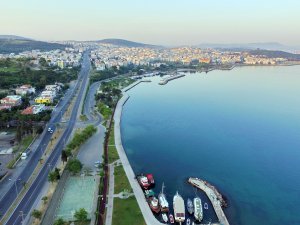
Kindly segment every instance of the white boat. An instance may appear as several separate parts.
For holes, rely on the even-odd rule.
[[[203,218],[203,212],[201,200],[199,197],[195,197],[194,200],[194,216],[197,221],[201,222]]]
[[[167,214],[163,213],[162,216],[163,221],[166,223],[168,222],[168,218]]]
[[[188,214],[193,214],[194,210],[194,208],[192,200],[188,198],[187,201],[187,211],[190,213]]]
[[[206,209],[207,211],[208,207],[208,203],[204,203],[204,209]]]
[[[181,223],[185,221],[185,206],[183,198],[177,193],[179,192],[177,192],[173,199],[173,203],[174,213],[175,221]]]
[[[161,192],[158,196],[159,203],[161,207],[161,212],[168,212],[169,210],[169,204],[163,191],[164,191],[164,182],[162,186],[162,190]]]

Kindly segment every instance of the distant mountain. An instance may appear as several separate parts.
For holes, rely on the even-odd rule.
[[[49,51],[55,49],[63,49],[68,46],[66,45],[61,45],[63,44],[45,42],[41,41],[37,41],[32,39],[16,36],[10,35],[0,35],[0,54],[19,53],[24,51],[28,51],[38,49],[42,51]]]
[[[162,46],[150,45],[152,44],[147,44],[136,42],[126,40],[122,39],[105,39],[97,41],[98,43],[109,44],[121,46],[128,47],[142,47],[155,48],[159,48]]]
[[[290,60],[294,60],[299,61],[300,59],[300,54],[294,54],[282,51],[278,51],[266,50],[256,49],[258,50],[249,50],[248,52],[252,55],[264,55],[270,58],[286,58]]]
[[[31,39],[19,36],[13,35],[0,35],[0,40],[6,39],[4,40],[11,40],[9,39],[14,40],[33,40]]]
[[[300,48],[298,47],[288,46],[275,42],[267,42],[265,43],[238,43],[226,44],[208,43],[204,43],[197,46],[197,47],[206,48],[224,49],[241,50],[249,50],[260,49],[271,50],[290,51],[297,50]]]

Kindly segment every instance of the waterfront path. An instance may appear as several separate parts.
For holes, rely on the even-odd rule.
[[[115,143],[119,156],[124,168],[125,172],[127,176],[140,208],[146,223],[146,224],[153,225],[161,225],[164,223],[161,223],[155,218],[150,209],[149,206],[146,201],[144,194],[137,181],[135,178],[135,175],[129,162],[126,154],[122,144],[121,137],[120,123],[121,119],[122,111],[123,106],[129,98],[129,95],[125,92],[123,92],[123,97],[119,100],[115,110],[114,118],[115,126],[114,124]],[[132,87],[136,85],[131,85]],[[127,90],[129,90],[128,87]]]
[[[110,164],[109,165],[109,191],[108,193],[106,215],[105,225],[111,225],[112,223],[113,208],[113,204],[114,200],[113,201],[114,195],[114,163]]]
[[[210,188],[201,180],[194,178],[189,178],[188,182],[194,186],[204,191],[210,200],[212,204],[219,221],[221,225],[229,225],[229,223],[223,211],[221,206],[221,202],[218,199],[214,191]]]

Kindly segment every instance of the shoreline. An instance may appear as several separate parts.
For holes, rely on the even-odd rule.
[[[125,151],[122,144],[121,132],[121,128],[120,126],[123,107],[130,97],[126,92],[137,85],[143,82],[148,82],[144,80],[140,80],[130,85],[122,90],[123,96],[118,102],[115,110],[114,117],[114,123],[115,145],[121,161],[125,172],[133,191],[140,209],[145,220],[146,224],[153,225],[163,225],[163,223],[160,223],[154,216],[145,198],[145,196],[137,181],[133,170],[130,164]]]

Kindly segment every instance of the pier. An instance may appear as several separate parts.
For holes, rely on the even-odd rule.
[[[226,206],[226,202],[223,200],[222,196],[216,189],[216,188],[205,181],[197,178],[189,178],[188,181],[191,185],[195,187],[204,191],[210,200],[220,223],[220,224],[225,225],[229,225],[229,223],[222,209],[222,206]]]
[[[178,75],[174,75],[164,79],[159,82],[160,85],[164,85],[168,83],[169,81],[180,78],[180,77],[184,77],[186,75],[184,74],[180,74]]]

